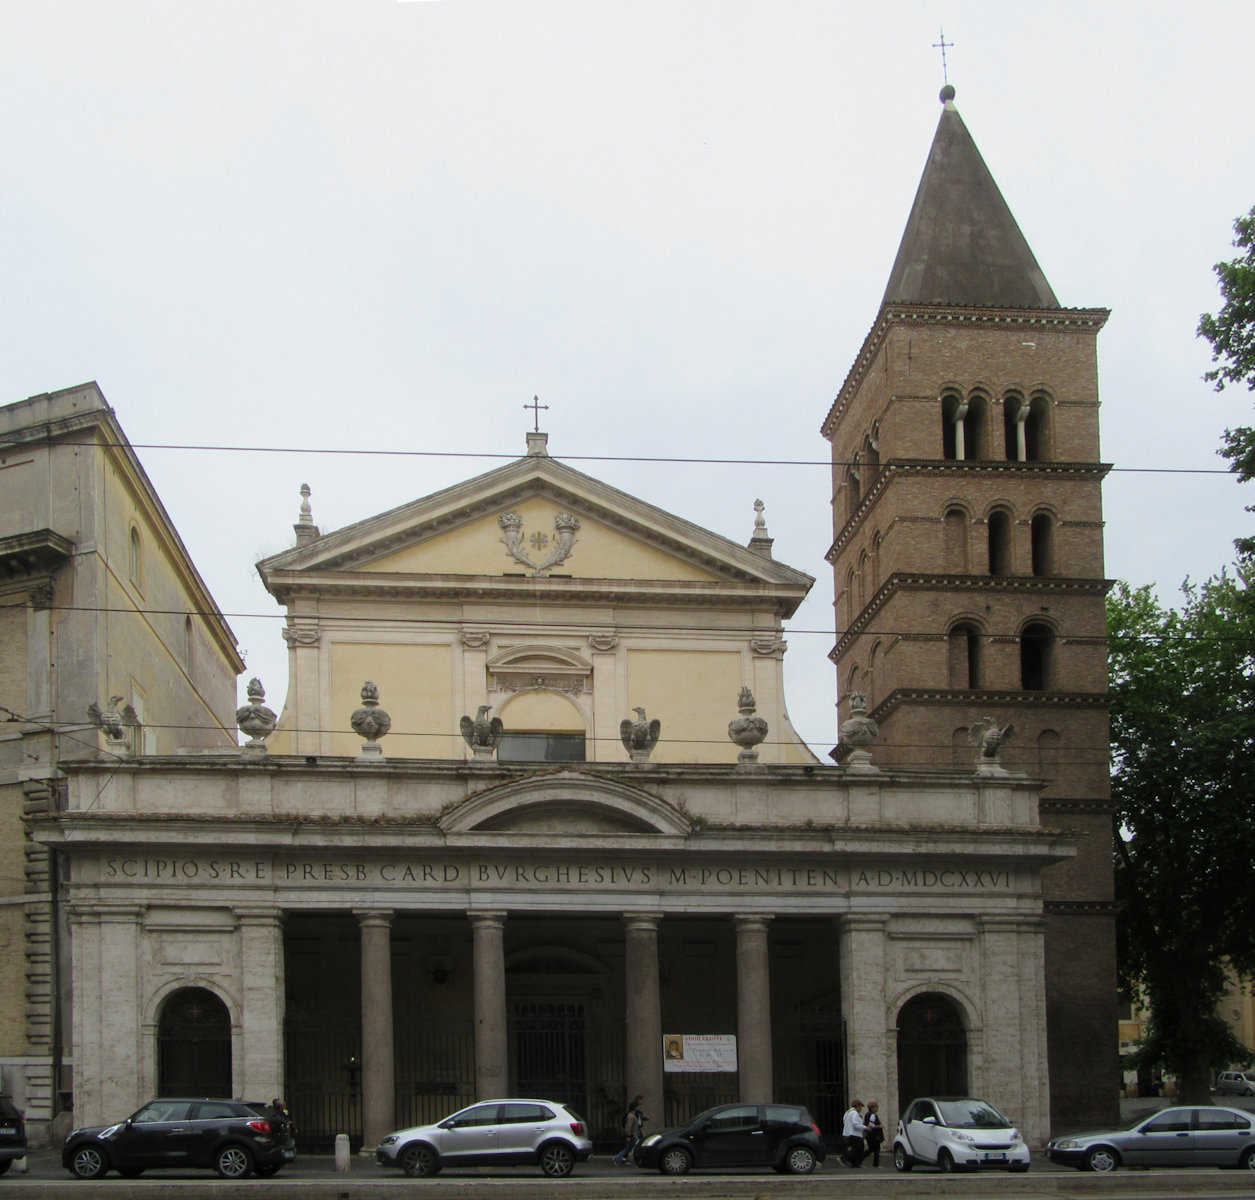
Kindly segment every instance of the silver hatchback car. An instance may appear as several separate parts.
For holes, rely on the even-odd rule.
[[[1234,1070],[1222,1072],[1218,1075],[1214,1089],[1217,1094],[1233,1094],[1249,1096],[1255,1096],[1255,1071]]]
[[[538,1165],[544,1174],[555,1179],[570,1175],[576,1162],[586,1162],[593,1150],[584,1120],[562,1103],[532,1099],[502,1099],[481,1102],[459,1111],[437,1123],[393,1132],[383,1138],[376,1150],[376,1161],[379,1166],[401,1168],[407,1175],[417,1177],[432,1176],[445,1167]]]

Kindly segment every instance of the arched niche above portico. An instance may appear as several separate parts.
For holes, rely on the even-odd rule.
[[[474,794],[443,815],[437,824],[445,832],[502,831],[567,835],[592,834],[651,833],[685,837],[692,831],[690,820],[683,813],[642,789],[584,772],[568,771],[509,783]]]

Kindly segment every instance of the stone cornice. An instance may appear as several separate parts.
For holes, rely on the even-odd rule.
[[[1043,915],[1095,916],[1112,917],[1118,912],[1119,904],[1115,901],[1087,900],[1066,901],[1060,900],[1044,900],[1043,905]]]
[[[0,538],[0,579],[25,578],[47,574],[57,569],[70,559],[74,550],[75,541],[49,529],[43,529]]]
[[[891,304],[883,305],[821,427],[822,436],[831,438],[836,424],[853,394],[860,385],[890,330],[896,326],[928,325],[990,328],[1001,326],[1017,328],[1098,333],[1111,313],[1106,309],[1014,309],[954,306],[945,304],[927,305]]]
[[[857,534],[882,494],[895,479],[944,475],[957,480],[968,480],[980,476],[1039,480],[1047,476],[1055,478],[1070,476],[1076,481],[1098,483],[1111,471],[1113,465],[1107,463],[985,460],[912,459],[889,459],[881,465],[854,513],[847,520],[825,557],[832,564]]]
[[[1039,812],[1048,812],[1061,815],[1101,815],[1110,817],[1116,808],[1111,800],[1089,799],[1049,799],[1043,796],[1039,801]]]
[[[978,707],[1019,708],[1073,708],[1108,709],[1112,702],[1111,694],[1103,692],[1029,691],[1009,690],[980,690],[901,688],[895,690],[868,715],[881,723],[896,710],[908,704],[925,706],[974,708]]]
[[[1038,595],[1104,597],[1114,584],[1113,580],[1040,576],[982,576],[896,572],[891,574],[839,639],[829,654],[830,661],[837,662],[855,641],[870,632],[868,625],[894,595],[900,592],[934,591],[948,593],[1030,593]],[[946,636],[945,630],[920,631],[912,636],[939,639]],[[1105,637],[1066,639],[1073,643],[1105,643]]]
[[[811,586],[745,581],[632,580],[558,576],[417,574],[381,572],[287,571],[275,570],[268,576],[268,588],[280,603],[291,604],[298,599],[347,598],[389,599],[411,603],[435,600],[462,600],[534,603],[537,599],[594,604],[768,608],[782,620],[792,616]]]

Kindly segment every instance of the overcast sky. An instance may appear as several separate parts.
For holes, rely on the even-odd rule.
[[[738,542],[748,539],[760,496],[778,558],[818,578],[788,635],[787,686],[794,725],[822,753],[834,743],[829,475],[819,426],[876,314],[939,114],[941,24],[958,107],[1062,304],[1113,310],[1100,342],[1103,456],[1117,467],[1105,487],[1107,574],[1156,585],[1170,602],[1184,576],[1203,578],[1231,561],[1233,536],[1252,532],[1255,492],[1216,470],[1222,428],[1252,418],[1249,392],[1213,393],[1197,317],[1219,303],[1212,264],[1231,255],[1232,220],[1255,204],[1250,124],[1255,5],[1244,3],[838,3],[819,0],[152,0],[0,0],[0,375],[5,403],[94,379],[102,386],[275,708],[286,690],[280,611],[259,584],[252,563],[291,545],[302,481],[312,485],[315,522],[331,531],[522,455],[530,398],[539,393],[552,454]],[[427,452],[422,456],[315,454],[323,448]],[[646,462],[666,457],[740,460],[726,466]],[[154,447],[269,447],[266,453]]]

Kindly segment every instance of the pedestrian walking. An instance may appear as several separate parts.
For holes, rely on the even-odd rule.
[[[878,1101],[868,1102],[864,1121],[864,1139],[867,1153],[871,1155],[873,1167],[880,1167],[880,1152],[885,1139],[885,1131],[878,1109]]]
[[[843,1136],[845,1140],[845,1151],[840,1160],[847,1166],[854,1168],[860,1167],[865,1154],[864,1134],[865,1130],[862,1114],[864,1106],[860,1099],[854,1099],[843,1117]]]
[[[630,1165],[632,1152],[642,1139],[644,1121],[648,1119],[643,1113],[641,1107],[644,1097],[639,1093],[630,1103],[622,1121],[622,1130],[625,1140],[624,1146],[611,1161],[616,1165]]]

